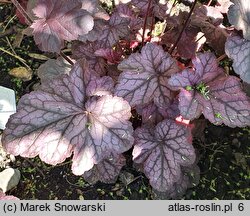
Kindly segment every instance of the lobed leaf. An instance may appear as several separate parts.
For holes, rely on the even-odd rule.
[[[115,183],[122,167],[126,164],[126,162],[125,158],[121,155],[116,155],[118,156],[112,156],[106,159],[95,165],[94,166],[91,170],[85,172],[83,176],[85,180],[92,184],[97,183],[95,182],[100,181],[104,183]]]
[[[78,40],[85,42],[89,41],[92,42],[96,41],[102,34],[104,27],[107,23],[107,22],[110,18],[109,16],[100,5],[98,1],[99,0],[81,0],[82,4],[82,9],[83,9],[89,12],[94,18],[94,24],[93,29],[86,34],[82,35],[79,35]]]
[[[110,18],[109,22],[104,29],[102,34],[98,40],[101,44],[102,48],[112,48],[112,46],[118,42],[120,38],[122,38],[128,36],[129,32],[129,27],[128,29],[129,21],[127,18],[121,17],[119,13],[117,11],[115,14],[114,12]]]
[[[242,30],[243,32],[244,38],[250,40],[250,13],[249,15],[250,7],[250,1],[242,0],[232,0],[233,6],[232,4],[229,8],[228,15],[229,22],[233,25],[234,25],[237,30]]]
[[[200,173],[199,167],[195,164],[185,167],[181,167],[182,173],[181,177],[180,178],[169,190],[165,192],[161,192],[156,190],[153,190],[154,193],[156,197],[156,199],[181,199],[182,197],[185,193],[187,189],[195,186],[199,183],[199,179]]]
[[[187,25],[187,26],[183,32],[183,22],[184,24],[188,17],[188,12],[180,10],[177,14],[179,15],[169,16],[166,19],[166,30],[162,38],[163,43],[170,47],[171,46],[176,43],[177,37],[182,32],[181,38],[179,40],[176,47],[179,55],[184,58],[191,58],[195,57],[195,54],[198,48],[197,36],[200,29],[193,25]]]
[[[149,2],[148,0],[131,0],[132,4],[141,11],[141,13],[145,15],[147,11]],[[151,3],[149,10],[150,12],[153,9],[156,3],[156,0],[152,0]]]
[[[206,39],[208,44],[220,55],[221,55],[225,53],[225,43],[228,36],[229,36],[228,31],[225,26],[224,27],[222,23],[223,19],[223,16],[218,8],[210,6],[206,6],[202,5],[198,7],[197,7],[194,12],[191,18],[191,25],[200,28],[200,31],[205,34],[204,35]]]
[[[41,50],[46,51],[55,52],[59,53],[64,44],[64,40],[70,41],[75,40],[81,35],[85,35],[86,34],[93,29],[94,24],[94,20],[91,14],[87,11],[81,8],[82,6],[81,1],[69,0],[63,0],[59,1],[55,0],[51,0],[47,1],[43,0],[38,0],[36,7],[32,10],[38,19],[35,20],[31,26],[34,30],[33,31],[35,41]]]
[[[94,25],[92,30],[88,32],[88,34],[82,35],[81,34],[78,38],[78,40],[85,43],[94,42],[98,40],[98,38],[100,38],[103,32],[104,28],[107,23],[107,21],[105,20],[97,19],[96,21],[95,19]]]
[[[193,60],[194,70],[186,69],[182,71],[182,73],[173,75],[169,81],[170,86],[172,86],[174,90],[180,89],[179,98],[179,105],[180,113],[184,118],[192,120],[199,117],[202,114],[211,122],[215,124],[224,124],[231,127],[235,127],[237,126],[242,127],[250,125],[250,115],[249,110],[250,104],[250,100],[242,90],[242,86],[238,78],[231,76],[226,76],[221,68],[219,68],[215,57],[212,53],[206,53],[200,54]]]
[[[191,58],[195,57],[195,54],[198,47],[198,43],[196,38],[199,31],[199,29],[192,27],[188,27],[182,34],[182,36],[179,41],[177,45],[177,51],[180,56],[184,58]],[[176,41],[176,35],[179,35],[182,30],[182,25],[177,25],[177,26],[166,32],[163,36],[163,38],[162,38],[164,43],[169,44],[167,43],[174,44]],[[186,42],[189,41],[189,43]]]
[[[122,52],[121,51],[117,51],[110,48],[106,48],[106,49],[101,48],[101,49],[96,50],[94,54],[97,56],[102,57],[107,60],[108,64],[118,64],[121,60],[122,56]]]
[[[77,41],[72,44],[72,52],[73,56],[72,57],[77,60],[83,58],[87,60],[88,62],[89,67],[97,74],[98,74],[101,76],[105,75],[106,73],[106,63],[104,59],[95,55],[96,50],[100,49],[102,44],[95,42],[84,43],[82,42]]]
[[[70,75],[64,75],[42,86],[38,91],[34,91],[22,97],[19,102],[17,113],[11,116],[6,126],[2,139],[3,146],[13,155],[20,155],[24,157],[34,157],[38,155],[45,162],[54,165],[62,162],[74,152],[72,168],[74,174],[79,175],[90,169],[111,154],[119,154],[129,149],[133,144],[133,139],[132,135],[133,131],[132,124],[128,121],[131,115],[129,104],[121,98],[108,95],[100,97],[87,97],[86,89],[87,85],[84,81],[84,74],[87,69],[85,64],[76,63],[71,71]]]
[[[174,185],[166,192],[168,197],[174,199],[181,199],[181,198],[185,193],[187,189],[195,186],[198,185],[200,177],[200,171],[199,167],[195,164],[193,164],[191,165],[186,167],[182,167],[182,175],[180,179]]]
[[[137,31],[141,28],[143,27],[143,19],[137,15],[137,13],[133,10],[131,5],[125,4],[119,4],[121,5],[117,5],[116,9],[117,13],[119,13],[120,16],[126,18],[129,22],[129,27],[130,31]]]
[[[155,125],[162,121],[167,115],[165,111],[160,108],[159,108],[152,102],[150,103],[145,105],[139,106],[136,107],[136,111],[137,111],[140,116],[141,114],[142,124],[148,124]]]
[[[205,22],[200,25],[201,30],[206,38],[209,45],[220,55],[224,54],[225,52],[225,45],[227,38],[229,35],[226,28],[222,25],[218,26],[215,26],[207,22]]]
[[[123,153],[132,147],[133,143],[133,139],[132,134],[133,130],[132,125],[128,120],[131,115],[130,111],[130,107],[122,98],[114,97],[107,95],[100,98],[94,98],[88,101],[85,106],[88,114],[86,116],[83,123],[82,133],[81,137],[83,138],[82,142],[76,144],[74,151],[73,161],[72,168],[74,173],[79,175],[93,167],[94,164],[97,164],[105,158],[109,156],[110,153],[117,154]]]
[[[233,36],[235,37],[230,37],[228,38],[225,46],[226,52],[226,53],[229,57],[229,58],[233,59],[233,67],[235,72],[240,75],[241,79],[246,82],[249,83],[250,83],[250,61],[249,57],[250,53],[250,41],[244,39],[238,36]]]
[[[171,101],[173,97],[173,93],[168,86],[167,81],[171,74],[175,73],[179,70],[177,65],[174,59],[167,53],[161,47],[151,43],[147,43],[142,49],[140,53],[131,54],[128,59],[123,60],[118,66],[118,69],[123,71],[119,77],[118,83],[115,89],[115,95],[125,98],[129,102],[131,106],[147,104],[153,100],[158,107],[165,106]]]
[[[66,60],[61,57],[60,57],[56,59],[50,59],[45,62],[46,63],[41,64],[37,70],[37,74],[39,78],[40,78],[42,83],[47,81],[50,80],[54,79],[58,76],[62,75],[63,74],[69,74],[70,71],[72,67]]]
[[[201,5],[197,5],[197,6],[195,9],[193,15],[192,13],[192,18],[191,22],[196,23],[201,23],[208,22],[216,26],[218,26],[222,23],[223,19],[223,15],[221,13],[218,8],[211,6]]]
[[[96,77],[89,81],[88,85],[86,89],[86,93],[89,97],[94,96],[112,95],[114,90],[114,83],[111,77],[107,76],[106,76],[99,78],[100,77]]]
[[[191,144],[191,132],[189,128],[177,123],[173,120],[165,120],[156,125],[155,129],[143,127],[139,128],[135,130],[135,145],[133,151],[133,159],[135,163],[142,164],[145,175],[148,177],[153,188],[159,191],[164,192],[168,191],[173,185],[176,182],[181,178],[181,166],[187,166],[194,163],[195,159],[195,152],[193,147]]]
[[[163,108],[158,107],[152,102],[148,104],[140,106],[136,106],[136,111],[141,115],[142,123],[144,124],[148,124],[155,125],[167,118],[170,119],[175,119],[180,115],[178,106],[178,102],[176,99],[168,106]]]

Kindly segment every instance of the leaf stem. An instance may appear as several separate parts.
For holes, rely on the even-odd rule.
[[[34,163],[29,159],[28,158],[24,158],[24,160],[28,162],[30,164],[41,174],[44,179],[46,178],[46,177],[42,170]]]
[[[219,62],[223,60],[223,59],[227,57],[227,55],[225,54],[222,55],[217,58],[218,63]]]
[[[169,14],[171,15],[172,11],[172,10],[175,6],[177,4],[177,0],[174,0],[174,2],[171,7]]]
[[[149,40],[150,42],[152,38],[152,33],[154,28],[154,24],[155,22],[154,17],[152,14],[151,23],[150,32],[151,32]]]
[[[61,51],[60,54],[60,56],[64,58],[70,65],[74,65],[73,61]]]
[[[200,41],[205,35],[205,34],[201,35],[195,42],[196,43]]]
[[[10,24],[16,17],[16,15],[15,15],[11,17],[6,24],[3,29],[3,32],[6,31],[7,28]]]
[[[11,1],[5,0],[0,0],[0,3],[13,3]]]
[[[210,0],[207,5],[208,6],[210,6],[213,0]]]
[[[22,6],[17,0],[11,0],[11,1],[16,7],[19,12],[24,16],[26,21],[28,25],[31,25],[33,21],[32,19]]]
[[[142,40],[142,47],[144,44],[144,37],[146,29],[147,21],[148,16],[151,5],[152,0],[149,0],[146,14],[144,21],[143,29]]]
[[[3,32],[0,32],[0,38],[5,37],[9,35],[13,34],[17,32],[16,29],[15,25],[14,27],[11,27]]]
[[[24,59],[17,55],[13,54],[7,50],[4,49],[0,47],[0,51],[1,51],[19,60],[24,66],[30,70],[31,70],[31,69]]]
[[[187,26],[193,11],[198,0],[195,0],[191,8],[187,18],[179,35],[176,41],[170,50],[169,52],[171,55],[178,44],[180,39],[181,39],[182,35],[185,30]]]

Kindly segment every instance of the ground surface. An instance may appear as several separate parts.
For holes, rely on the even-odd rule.
[[[71,164],[70,160],[66,161],[58,166],[51,166],[41,162],[39,158],[27,159],[16,157],[16,161],[11,165],[21,171],[21,180],[18,186],[8,193],[16,196],[22,199],[153,199],[154,195],[147,179],[144,175],[136,170],[131,162],[130,154],[128,152],[127,157],[127,164],[123,169],[120,176],[115,184],[106,184],[98,183],[94,185],[90,185],[84,181],[83,177],[74,176],[71,171]],[[188,190],[183,199],[250,199],[250,148],[249,144],[250,128],[231,128],[207,124],[204,139],[195,139],[193,143],[198,153],[199,161],[198,165],[201,171],[200,181],[198,185]],[[9,70],[15,67],[24,65],[19,59],[0,50],[0,85],[16,90],[17,100],[24,94],[30,91],[32,86],[39,81],[34,74],[32,80],[25,82],[8,74]],[[30,53],[40,53],[30,37],[25,36],[22,41],[21,46],[14,48],[12,45],[16,39],[17,33],[4,36],[0,35],[0,47],[9,52],[24,59],[34,72],[43,61],[30,57]],[[14,16],[14,8],[5,4],[0,4],[0,33],[4,32],[8,29],[14,26],[23,28]]]

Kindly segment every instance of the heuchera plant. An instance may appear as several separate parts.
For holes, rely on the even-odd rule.
[[[192,144],[192,135],[193,121],[202,115],[213,124],[219,125],[224,124],[230,127],[244,127],[250,125],[250,99],[242,89],[242,80],[250,84],[250,21],[249,17],[250,1],[240,0],[218,0],[214,6],[200,4],[197,0],[175,1],[142,0],[116,1],[115,5],[108,5],[113,1],[83,0],[34,0],[26,3],[34,8],[22,14],[32,30],[35,41],[42,51],[58,53],[60,57],[46,61],[37,71],[42,83],[38,89],[22,97],[19,102],[17,113],[11,116],[3,133],[2,142],[7,151],[12,154],[27,157],[39,156],[44,162],[55,165],[72,156],[72,172],[76,175],[83,175],[87,182],[93,183],[100,181],[107,183],[115,182],[121,169],[126,163],[123,153],[133,148],[132,155],[135,166],[147,176],[154,190],[168,198],[175,198],[180,196],[197,181],[199,174],[195,150]],[[227,56],[232,59],[235,73],[227,74],[218,62]],[[131,119],[139,115],[142,120],[133,127]],[[61,50],[65,47],[71,48],[72,55],[66,56]],[[225,24],[224,17],[228,17],[229,23]]]

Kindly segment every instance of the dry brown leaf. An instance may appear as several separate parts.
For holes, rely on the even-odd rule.
[[[31,80],[33,72],[32,74],[32,71],[24,67],[17,67],[12,69],[9,72],[10,75],[20,79],[24,81],[28,81]]]

